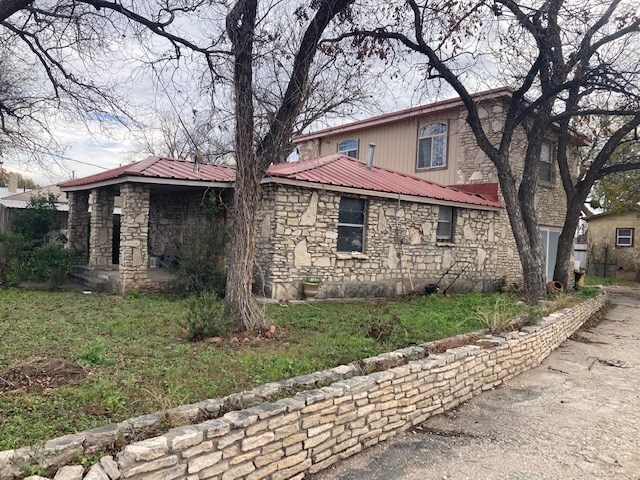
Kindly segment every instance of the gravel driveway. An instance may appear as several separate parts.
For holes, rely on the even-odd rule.
[[[502,387],[481,395],[456,410],[428,420],[421,426],[365,451],[314,477],[315,480],[502,479],[517,480],[568,479],[640,479],[640,290],[617,288],[608,290],[615,306],[597,327],[580,331],[545,360],[542,365],[509,381]]]

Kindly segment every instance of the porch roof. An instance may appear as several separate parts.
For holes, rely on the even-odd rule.
[[[481,194],[466,192],[456,188],[444,186],[392,170],[374,166],[370,170],[362,161],[338,154],[292,163],[271,165],[261,184],[275,183],[327,190],[425,203],[449,205],[463,205],[468,208],[485,209],[495,209],[502,208],[503,204]],[[226,166],[203,164],[197,166],[192,162],[159,157],[150,157],[143,161],[86,177],[72,180],[59,184],[63,191],[75,191],[128,182],[138,182],[155,184],[233,188],[235,178],[235,168]]]

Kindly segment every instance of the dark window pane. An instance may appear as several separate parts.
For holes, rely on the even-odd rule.
[[[539,178],[542,181],[549,182],[553,181],[552,154],[551,146],[548,142],[543,142],[541,150],[539,166],[540,169]]]
[[[453,207],[439,206],[439,218],[437,226],[436,237],[437,239],[448,240],[452,238]]]
[[[446,136],[441,136],[433,138],[433,156],[432,165],[433,167],[440,166],[444,166],[446,163]]]
[[[364,225],[364,217],[365,201],[362,199],[344,197],[340,199],[339,223],[346,223],[351,224]]]
[[[618,235],[622,237],[630,237],[631,235],[631,229],[618,229]]]
[[[364,242],[363,235],[364,231],[364,227],[338,226],[338,233],[337,250],[343,252],[363,252]]]
[[[437,227],[437,239],[451,239],[451,224],[452,223],[448,222],[439,221]]]
[[[427,168],[431,167],[431,158],[432,138],[419,139],[418,168]]]

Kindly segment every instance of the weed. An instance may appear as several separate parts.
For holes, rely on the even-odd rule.
[[[477,308],[475,314],[480,322],[491,331],[494,331],[506,325],[513,320],[517,312],[512,305],[507,302],[504,297],[497,297],[493,306],[491,307]]]
[[[234,322],[232,316],[228,314],[225,304],[219,298],[214,292],[202,292],[199,294],[189,297],[187,306],[188,308],[186,319],[180,321],[179,324],[184,329],[186,337],[190,340],[195,341],[201,340],[205,338],[228,335],[234,327]]]
[[[91,342],[86,350],[77,357],[78,363],[85,367],[107,364],[109,360],[106,354],[106,345],[104,339],[100,338],[96,338]]]

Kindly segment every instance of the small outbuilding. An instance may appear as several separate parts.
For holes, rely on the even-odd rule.
[[[624,212],[609,212],[593,215],[587,218],[588,224],[588,242],[587,253],[588,273],[595,275],[620,278],[625,280],[640,281],[640,246],[635,237],[636,233],[640,232],[640,208],[636,207]]]

